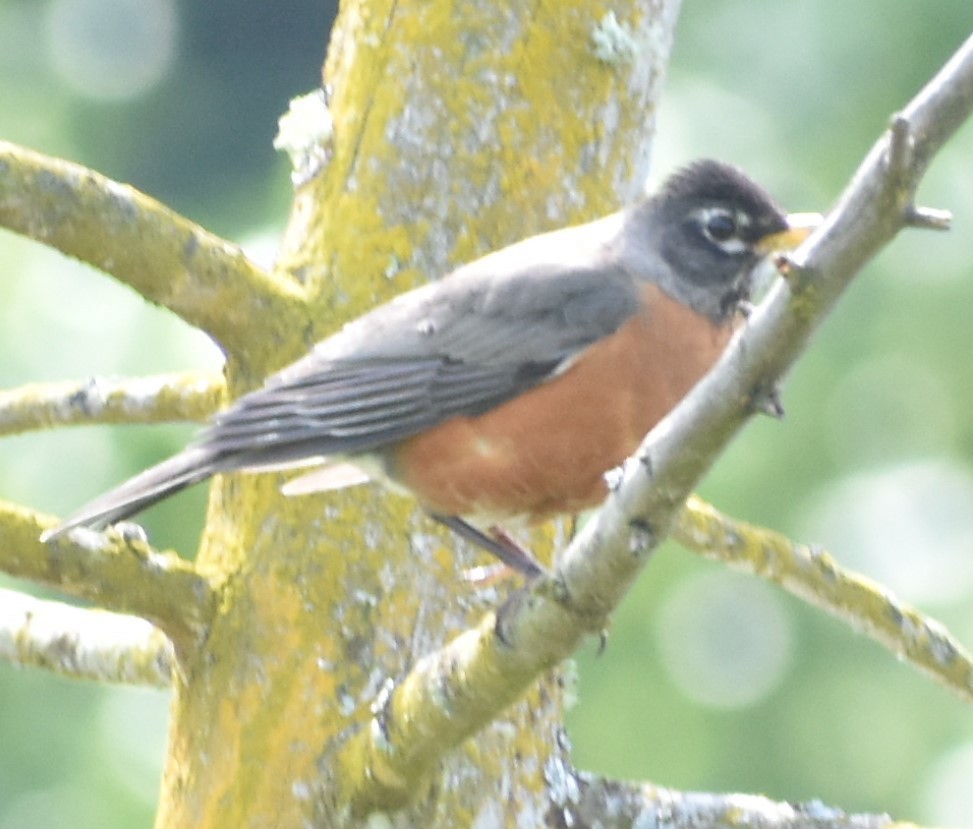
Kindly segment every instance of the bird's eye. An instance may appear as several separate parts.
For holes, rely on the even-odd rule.
[[[737,234],[737,222],[735,216],[728,212],[720,211],[714,213],[705,219],[704,232],[709,238],[718,243],[726,241],[733,237]]]
[[[717,247],[725,254],[733,256],[746,252],[749,248],[745,237],[745,230],[749,223],[749,217],[745,213],[721,207],[709,207],[697,212],[695,216],[696,224],[705,239]]]

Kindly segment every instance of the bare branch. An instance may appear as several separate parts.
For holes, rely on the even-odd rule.
[[[673,539],[708,558],[726,563],[740,571],[761,576],[780,585],[789,592],[837,617],[919,668],[968,702],[973,702],[973,660],[960,643],[951,637],[939,622],[926,617],[883,587],[858,574],[843,569],[826,553],[814,547],[797,544],[781,534],[729,518],[695,497],[690,496],[673,529]]]
[[[563,803],[555,804],[564,818],[555,825],[576,826],[599,826],[605,829],[629,829],[636,826],[664,826],[668,829],[734,829],[743,826],[753,829],[889,829],[914,825],[895,822],[886,814],[848,814],[819,802],[792,804],[754,795],[683,792],[634,782],[610,780],[593,775],[566,770],[565,776],[554,776],[567,784],[559,787],[565,796]]]
[[[72,678],[166,688],[170,685],[174,664],[174,657],[171,644],[163,632],[141,618],[75,607],[60,602],[41,600],[15,591],[0,589],[0,659],[19,667],[38,667]]]
[[[65,425],[157,423],[183,421],[203,421],[219,407],[225,391],[223,377],[214,374],[182,373],[140,378],[105,378],[95,377],[79,382],[31,384],[0,392],[0,436]]]
[[[717,365],[668,418],[658,425],[612,483],[615,488],[606,503],[559,558],[556,575],[540,578],[479,625],[423,659],[375,705],[372,722],[344,746],[337,758],[343,782],[357,812],[393,807],[406,801],[443,751],[466,738],[517,698],[539,673],[569,655],[586,633],[599,631],[659,543],[668,535],[686,498],[715,459],[806,347],[810,337],[857,271],[908,222],[914,193],[927,162],[973,110],[973,37],[907,108],[909,159],[889,164],[890,135],[883,136],[864,162],[833,213],[795,257]]]
[[[129,186],[117,183],[81,166],[30,151],[7,142],[0,142],[0,225],[48,245],[93,266],[137,290],[144,298],[168,308],[187,322],[211,334],[229,352],[247,362],[253,345],[282,337],[304,318],[303,292],[296,283],[268,275],[245,256],[239,248],[215,236]]]
[[[937,74],[899,114],[912,126],[914,161],[919,170],[913,181],[918,184],[918,179],[931,159],[966,121],[973,106],[973,71],[970,64],[973,57],[973,37],[969,37]]]
[[[138,616],[153,622],[167,634],[180,653],[188,652],[201,637],[208,623],[213,605],[213,591],[209,581],[197,573],[191,564],[174,553],[156,551],[141,539],[127,538],[116,530],[105,533],[76,530],[68,536],[46,544],[39,541],[40,532],[55,525],[58,520],[0,501],[0,572],[46,585],[71,596],[86,599],[106,609]]]

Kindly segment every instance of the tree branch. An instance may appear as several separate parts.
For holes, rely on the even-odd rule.
[[[499,714],[544,670],[569,655],[587,632],[599,632],[656,547],[667,537],[686,498],[728,442],[761,405],[806,346],[812,334],[858,270],[914,216],[912,197],[929,160],[973,110],[973,37],[906,109],[908,160],[890,154],[891,134],[883,135],[868,156],[827,221],[781,270],[788,278],[779,280],[733,341],[717,366],[653,432],[612,481],[613,493],[558,560],[557,572],[514,595],[498,613],[418,662],[411,672],[377,701],[370,726],[361,730],[338,754],[341,779],[357,812],[390,808],[405,802],[442,753]]]
[[[851,627],[878,642],[969,702],[973,702],[973,661],[965,649],[936,621],[928,618],[881,586],[860,575],[844,570],[825,551],[796,543],[779,533],[729,518],[695,497],[690,496],[673,529],[673,538],[686,547],[710,559],[727,563],[735,569],[773,581],[794,595],[842,620]]]
[[[180,373],[141,378],[92,378],[79,382],[38,383],[0,392],[0,436],[15,434],[27,431],[69,425],[155,423],[181,421],[203,421],[218,408],[225,392],[225,384],[220,374]]]
[[[38,667],[72,678],[169,688],[175,659],[171,643],[162,631],[140,618],[101,611],[74,607],[60,602],[41,600],[15,591],[0,589],[0,659],[19,667]]]
[[[239,248],[215,236],[133,188],[111,180],[81,166],[31,151],[7,142],[0,142],[0,225],[48,245],[93,266],[135,289],[146,299],[166,307],[191,324],[209,333],[229,352],[247,362],[253,348],[270,340],[285,340],[295,324],[304,324],[304,293],[295,282],[270,276],[247,258]]]
[[[605,829],[630,829],[637,826],[664,826],[668,829],[734,829],[743,826],[753,829],[889,829],[913,825],[895,822],[887,815],[865,814],[848,814],[815,801],[801,804],[781,802],[755,795],[684,792],[633,782],[613,780],[565,769],[561,775],[547,775],[563,784],[555,788],[555,795],[561,794],[561,801],[553,807],[560,811],[561,821],[548,824],[560,826],[599,826]]]
[[[74,597],[86,599],[106,609],[141,617],[154,623],[168,635],[180,654],[188,652],[202,637],[210,618],[214,602],[214,592],[210,583],[187,562],[174,553],[156,551],[141,539],[127,538],[117,530],[104,533],[80,531],[46,544],[39,541],[39,534],[57,523],[56,519],[0,501],[0,572],[46,585]]]

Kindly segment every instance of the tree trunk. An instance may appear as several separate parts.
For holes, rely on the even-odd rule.
[[[540,4],[468,0],[458,3],[351,0],[342,4],[324,71],[335,129],[327,167],[297,192],[278,267],[312,296],[310,319],[283,332],[279,341],[254,344],[245,355],[229,354],[228,383],[236,393],[297,356],[353,315],[473,257],[536,232],[604,214],[633,199],[642,187],[678,2],[624,0],[605,18],[603,7],[579,0]],[[198,566],[220,582],[220,602],[205,647],[191,658],[175,687],[169,749],[157,826],[166,828],[347,826],[357,824],[344,789],[339,748],[369,720],[374,701],[419,658],[478,621],[508,587],[474,589],[459,574],[478,559],[413,511],[412,502],[368,486],[348,495],[282,499],[277,476],[222,476],[214,485]],[[549,825],[569,756],[563,733],[563,671],[555,670],[499,720],[456,749],[392,819],[394,826]]]

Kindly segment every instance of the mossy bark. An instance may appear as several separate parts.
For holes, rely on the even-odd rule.
[[[593,33],[605,24],[606,6],[582,0],[544,2],[354,0],[342,4],[324,71],[335,129],[329,164],[297,193],[277,270],[308,296],[307,313],[276,329],[273,339],[228,356],[228,387],[237,392],[298,355],[353,315],[475,256],[535,232],[605,213],[634,198],[643,182],[659,93],[678,3],[626,0],[611,8],[627,39],[613,62],[597,56]],[[158,828],[355,826],[362,817],[351,812],[346,782],[355,769],[337,768],[340,749],[369,719],[372,703],[418,659],[482,619],[506,588],[472,589],[459,575],[478,558],[413,511],[410,501],[367,487],[346,495],[282,499],[277,476],[224,476],[214,484],[198,566],[218,587],[218,608],[204,646],[195,653],[177,684]],[[490,726],[449,753],[407,803],[376,801],[373,807],[398,807],[393,825],[457,827],[492,818],[488,825],[545,825],[557,796],[558,773],[569,761],[562,731],[564,694],[558,669]],[[538,549],[550,546],[554,530],[534,538]]]

